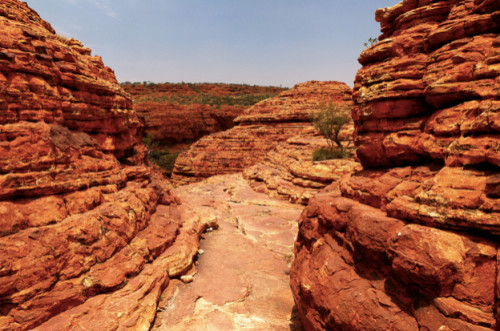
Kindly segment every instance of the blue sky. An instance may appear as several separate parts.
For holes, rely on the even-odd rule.
[[[217,82],[283,86],[290,87],[297,83],[312,80],[339,80],[352,86],[356,71],[360,68],[357,59],[367,40],[380,34],[380,27],[373,17],[376,9],[395,5],[398,0],[27,0],[28,4],[53,26],[59,34],[80,40],[93,50],[93,54],[102,56],[105,64],[114,70],[119,81],[186,82]]]

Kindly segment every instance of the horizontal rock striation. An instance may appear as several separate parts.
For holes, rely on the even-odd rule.
[[[138,116],[144,124],[144,134],[150,134],[156,140],[171,145],[186,142],[193,142],[207,135],[232,128],[234,125],[233,120],[244,111],[242,107],[222,106],[219,108],[213,108],[209,105],[201,104],[178,105],[171,103],[140,102],[134,106]]]
[[[357,74],[354,96],[356,105],[352,114],[357,125],[355,141],[359,146],[359,158],[365,167],[389,166],[420,163],[430,160],[438,160],[449,166],[461,166],[485,162],[500,167],[498,143],[499,126],[498,121],[498,54],[500,47],[498,36],[498,4],[493,1],[476,1],[474,5],[469,1],[440,1],[420,6],[414,1],[403,1],[399,6],[377,12],[377,18],[382,24],[383,38],[379,43],[363,51],[359,59],[363,67]]]
[[[363,66],[356,75],[353,114],[357,154],[365,170],[344,176],[340,182],[340,191],[328,190],[312,199],[301,218],[291,275],[291,287],[305,327],[309,330],[494,330],[499,328],[499,252],[500,218],[499,187],[500,151],[498,67],[500,6],[498,1],[418,1],[406,0],[393,7],[377,10],[376,17],[382,28],[380,42],[363,51],[359,59]]]
[[[146,147],[138,144],[135,133],[139,126],[128,95],[117,85],[113,72],[104,66],[99,58],[90,56],[90,51],[75,40],[64,40],[56,35],[51,27],[24,3],[16,0],[4,0],[0,5],[0,166],[0,330],[63,330],[86,329],[95,330],[148,329],[154,318],[161,291],[167,286],[169,279],[178,276],[190,268],[198,248],[198,237],[206,226],[215,226],[215,219],[192,217],[181,207],[170,186],[155,170],[144,165]],[[127,158],[128,167],[119,162],[121,158]]]
[[[6,125],[21,122],[56,124],[65,126],[70,129],[85,132],[92,136],[103,150],[113,152],[119,157],[126,156],[136,144],[139,121],[132,109],[132,103],[129,97],[119,86],[112,70],[104,65],[99,56],[91,56],[91,50],[84,47],[79,41],[56,35],[52,27],[26,6],[20,6],[18,2],[9,0],[2,3],[0,15],[4,18],[1,22],[0,50],[0,125]]]
[[[151,83],[125,83],[120,85],[134,98],[134,107],[144,126],[144,132],[153,136],[155,140],[170,145],[186,142],[193,142],[208,134],[230,129],[234,126],[233,119],[242,114],[244,110],[258,101],[282,92],[283,88],[267,86],[255,86],[235,84],[183,83],[163,83],[159,84]]]
[[[180,154],[176,162],[172,178],[173,182],[177,184],[183,184],[195,181],[218,174],[238,172],[259,162],[279,143],[297,135],[302,135],[311,130],[310,113],[322,104],[335,103],[349,103],[351,99],[351,89],[343,83],[335,82],[322,82],[313,81],[299,84],[287,91],[282,92],[278,96],[264,100],[246,110],[244,114],[234,120],[238,125],[229,130],[205,137],[196,143],[186,152]]]
[[[328,149],[324,138],[318,135],[312,127],[301,135],[292,137],[280,143],[266,155],[262,161],[249,168],[244,169],[244,176],[255,190],[266,193],[271,196],[284,199],[294,203],[307,204],[310,198],[323,188],[338,180],[344,175],[361,169],[360,164],[351,158],[320,161],[313,161],[312,156],[315,150],[321,148]],[[349,146],[352,141],[353,125],[345,125],[340,134],[343,144]],[[354,149],[350,148],[351,153],[355,153]]]

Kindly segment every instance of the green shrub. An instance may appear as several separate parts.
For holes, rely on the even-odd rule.
[[[329,149],[320,149],[315,151],[313,155],[313,160],[315,161],[338,158],[346,158],[350,156],[350,154],[347,150],[350,144],[344,145],[341,140],[339,135],[342,128],[345,124],[349,123],[351,119],[350,114],[350,107],[335,105],[330,102],[328,106],[321,105],[318,111],[310,115],[312,123],[316,129],[325,139]]]
[[[313,156],[312,157],[313,161],[320,161],[332,159],[338,159],[347,158],[351,156],[351,154],[347,151],[341,151],[337,149],[332,151],[328,149],[320,148],[313,152]]]
[[[155,138],[153,134],[149,132],[148,132],[145,134],[147,135],[142,138],[142,142],[147,145],[149,151],[156,148],[158,144],[157,140],[156,142],[155,139]]]
[[[378,42],[378,38],[372,38],[370,37],[367,42],[364,43],[365,48],[367,48],[374,45]]]
[[[167,177],[171,177],[175,163],[177,156],[178,158],[179,153],[171,153],[168,146],[160,146],[158,141],[155,141],[154,135],[148,132],[145,137],[142,138],[142,141],[147,145],[148,149],[148,159],[162,168],[164,172]]]
[[[167,102],[179,105],[184,105],[196,103],[209,105],[218,108],[223,105],[238,106],[249,107],[262,100],[275,96],[273,93],[267,93],[243,95],[228,95],[224,96],[212,95],[204,93],[199,93],[194,95],[179,95],[167,96],[147,95],[137,98],[136,103],[147,102],[152,102],[163,103]]]
[[[162,169],[164,169],[168,177],[171,177],[174,168],[175,162],[179,154],[179,152],[175,153],[170,153],[170,152],[167,147],[165,147],[165,151],[161,154],[155,163],[159,165]]]

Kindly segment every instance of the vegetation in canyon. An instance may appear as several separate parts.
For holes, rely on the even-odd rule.
[[[341,130],[344,125],[350,122],[350,109],[345,106],[341,106],[330,103],[327,105],[319,105],[319,111],[311,114],[311,121],[316,129],[325,139],[328,145],[328,149],[322,148],[315,150],[312,157],[314,161],[319,161],[331,159],[349,158],[351,154],[347,150],[350,144],[344,145],[339,135]]]
[[[378,38],[374,38],[370,37],[367,42],[364,43],[364,47],[367,48],[374,45],[378,42]]]
[[[171,177],[172,172],[177,158],[180,152],[171,152],[167,145],[162,145],[157,141],[152,133],[147,133],[142,139],[143,143],[145,143],[148,148],[148,159],[163,169],[164,176]]]
[[[78,40],[57,36],[52,26],[20,0],[1,0],[0,11],[0,187],[0,330],[116,330],[199,330],[281,329],[288,330],[500,330],[500,130],[498,1],[403,1],[394,7],[376,10],[376,20],[381,23],[380,42],[371,37],[358,59],[361,65],[352,88],[339,81],[308,81],[290,88],[220,83],[118,83],[113,71]]]
[[[217,132],[226,130],[234,126],[233,120],[243,113],[245,109],[263,100],[276,95],[285,89],[280,87],[239,84],[209,83],[155,83],[147,81],[133,83],[125,82],[120,85],[133,98],[134,108],[144,127],[142,140],[148,145],[149,151],[148,157],[150,161],[158,165],[164,170],[164,174],[170,177],[174,164],[179,153],[188,149],[191,144],[206,135]]]
[[[205,83],[160,83],[146,82],[125,82],[121,84],[126,90],[132,90],[140,87],[149,92],[139,95],[135,95],[134,102],[137,103],[151,102],[164,103],[170,103],[178,105],[203,104],[219,109],[222,106],[231,106],[250,107],[258,102],[276,95],[287,88],[268,86],[262,86],[243,84]]]

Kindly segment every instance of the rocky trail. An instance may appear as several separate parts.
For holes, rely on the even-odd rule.
[[[290,265],[293,255],[293,245],[297,231],[297,222],[303,207],[283,201],[270,198],[266,195],[252,190],[241,174],[212,177],[202,182],[177,188],[176,193],[182,201],[180,212],[186,217],[193,215],[218,218],[218,228],[204,234],[195,268],[179,280],[172,280],[162,296],[153,330],[301,330],[299,318],[294,309],[294,303],[289,284],[289,275]]]

